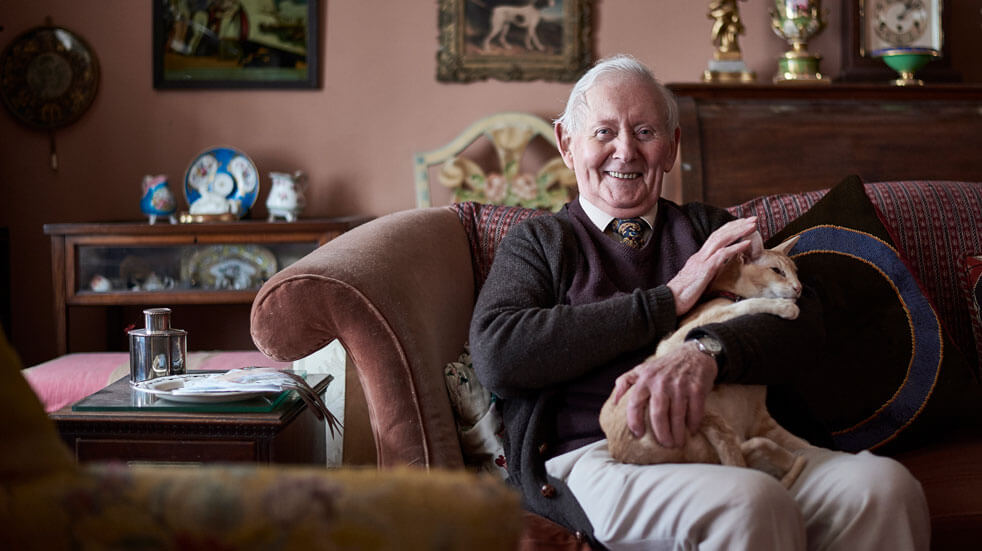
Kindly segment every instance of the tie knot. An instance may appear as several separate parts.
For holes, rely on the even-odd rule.
[[[621,242],[635,249],[639,249],[642,246],[645,226],[646,224],[642,218],[625,218],[623,219],[614,219],[611,224],[612,229]]]

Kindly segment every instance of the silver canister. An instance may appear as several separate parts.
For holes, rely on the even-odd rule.
[[[136,383],[163,376],[184,374],[186,370],[187,346],[187,331],[170,328],[171,309],[167,308],[153,308],[142,311],[145,317],[145,328],[129,331],[131,382]]]

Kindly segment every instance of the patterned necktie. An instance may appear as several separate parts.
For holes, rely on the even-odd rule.
[[[614,219],[611,223],[611,228],[620,242],[629,246],[635,249],[639,249],[643,244],[643,240],[646,223],[642,218],[628,218],[624,219]]]

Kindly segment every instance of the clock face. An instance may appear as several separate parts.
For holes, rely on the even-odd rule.
[[[39,129],[54,129],[74,122],[91,104],[96,94],[99,78],[99,67],[93,50],[80,38],[62,27],[38,27],[21,34],[7,46],[0,57],[0,97],[9,111],[22,122]]]
[[[928,25],[928,12],[922,0],[878,0],[874,5],[873,21],[874,29],[877,36],[889,44],[896,46],[910,46],[925,33]]]
[[[877,49],[903,47],[923,47],[941,50],[941,0],[863,0],[863,44],[866,56]]]

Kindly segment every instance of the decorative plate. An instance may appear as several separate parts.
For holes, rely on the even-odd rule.
[[[210,373],[190,374],[160,377],[132,384],[133,388],[139,391],[151,394],[170,401],[190,403],[216,403],[238,401],[244,400],[264,395],[275,395],[283,391],[279,390],[265,392],[261,391],[230,391],[174,392],[179,389],[183,389],[186,383],[195,379],[200,379],[210,377]]]
[[[212,289],[245,290],[258,288],[278,270],[276,256],[266,247],[252,244],[206,245],[198,249],[189,257],[182,267],[182,281],[189,283],[193,287]]]
[[[204,151],[195,157],[188,167],[185,177],[184,190],[191,214],[221,214],[230,213],[242,218],[251,208],[259,196],[259,175],[255,165],[250,158],[243,153],[231,147],[216,147]]]
[[[41,26],[28,30],[13,40],[0,55],[0,95],[6,108],[19,120],[33,127],[48,130],[65,126],[77,120],[90,106],[96,96],[100,74],[98,61],[92,49],[81,38],[64,28],[52,26]]]

